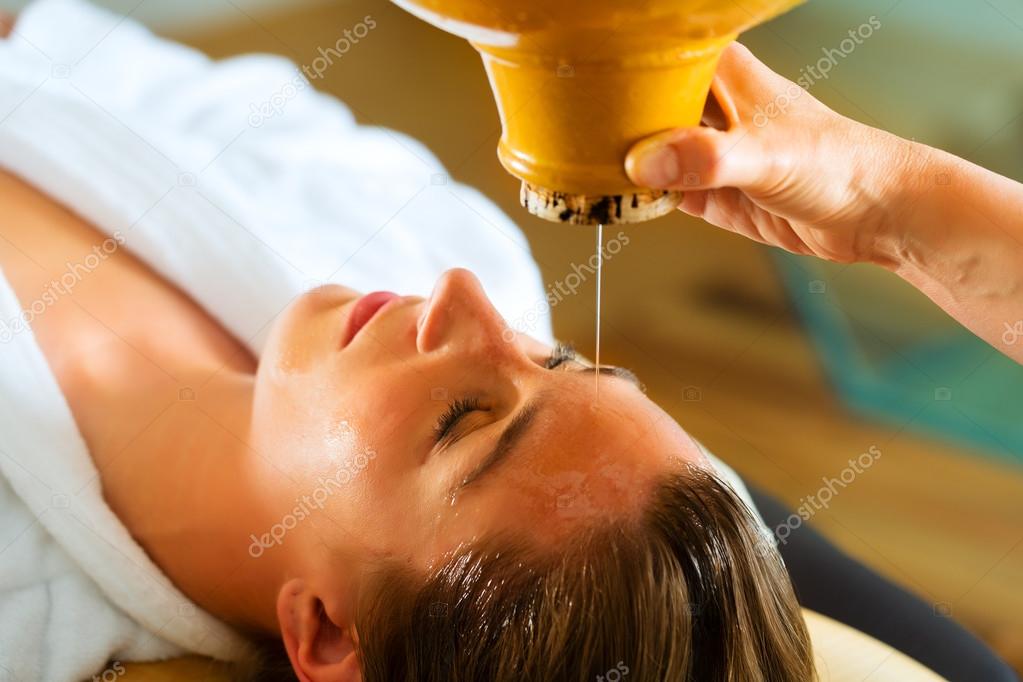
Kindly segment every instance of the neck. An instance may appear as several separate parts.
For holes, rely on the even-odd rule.
[[[178,390],[179,398],[144,430],[118,458],[133,462],[129,477],[112,477],[111,485],[120,491],[115,510],[137,539],[177,586],[201,607],[242,630],[261,632],[276,632],[275,597],[287,569],[283,553],[265,552],[255,558],[250,550],[252,535],[260,536],[276,522],[264,510],[275,509],[283,488],[271,490],[257,484],[260,470],[272,466],[272,453],[257,452],[248,444],[254,376],[247,372],[205,367],[175,372],[179,386],[192,387]],[[109,483],[104,471],[104,487]]]
[[[246,629],[276,629],[273,605],[277,582],[285,571],[283,553],[270,553],[256,561],[247,552],[250,533],[263,533],[273,522],[263,510],[280,508],[284,478],[266,463],[269,456],[247,447],[256,358],[198,305],[123,249],[119,249],[32,322],[33,330],[60,386],[100,476],[104,499],[133,536],[179,588],[200,605],[229,622]],[[26,183],[0,171],[0,192],[6,217],[0,241],[0,262],[21,301],[53,295],[50,284],[107,238]],[[259,467],[277,474],[277,478],[255,475]],[[273,485],[256,486],[255,480],[273,480]]]

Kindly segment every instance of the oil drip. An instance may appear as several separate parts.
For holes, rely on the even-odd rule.
[[[599,400],[599,385],[601,361],[600,355],[601,325],[602,273],[603,259],[603,225],[601,222],[597,227],[596,252],[597,258],[596,281],[596,315],[595,344],[595,362],[596,370],[594,374],[595,378],[595,402]]]

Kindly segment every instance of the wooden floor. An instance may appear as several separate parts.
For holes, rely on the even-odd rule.
[[[875,446],[883,455],[813,518],[813,523],[843,548],[974,630],[1023,672],[1023,468],[920,434],[909,424],[899,427],[873,423],[851,416],[835,399],[813,350],[784,296],[766,250],[680,215],[630,229],[631,244],[610,262],[606,271],[603,348],[609,361],[633,368],[646,383],[650,396],[748,479],[795,506],[822,487],[824,477],[838,477],[851,459]],[[446,164],[454,178],[477,186],[523,225],[548,282],[556,281],[593,253],[593,231],[547,224],[527,216],[517,205],[518,183],[501,170],[495,155],[500,126],[478,58],[468,45],[423,25],[384,0],[351,0],[275,17],[239,15],[237,23],[177,37],[219,57],[257,50],[279,53],[306,65],[368,14],[377,26],[329,69],[316,85],[343,98],[362,122],[403,130],[425,142]],[[556,332],[587,353],[593,347],[593,289],[588,287],[555,308]]]

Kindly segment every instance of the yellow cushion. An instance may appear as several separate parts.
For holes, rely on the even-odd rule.
[[[122,679],[137,682],[180,682],[185,680],[199,682],[230,682],[229,670],[227,665],[205,658],[193,656],[159,662],[141,663],[133,663],[125,664],[125,673]]]
[[[820,682],[940,682],[944,679],[903,654],[883,643],[860,632],[814,612],[804,609],[804,615],[813,643],[817,670]]]
[[[803,610],[815,651],[816,664],[821,682],[941,682],[942,678],[890,647],[860,632],[812,611]],[[230,682],[226,666],[199,657],[187,657],[164,662],[126,665],[126,679],[136,682],[177,682],[181,681],[214,682]]]

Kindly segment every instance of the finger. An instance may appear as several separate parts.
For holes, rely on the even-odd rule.
[[[632,181],[639,186],[670,190],[688,191],[724,187],[734,187],[744,189],[757,189],[768,182],[771,162],[763,150],[761,140],[744,128],[737,128],[727,132],[705,127],[680,129],[655,135],[640,142],[631,149],[626,160],[626,171]]]
[[[724,112],[720,100],[713,88],[708,95],[701,118],[700,124],[706,126],[721,130],[726,130],[729,126],[729,122],[727,116]]]
[[[685,192],[679,205],[678,209],[683,212],[694,217],[703,218],[709,191],[703,190]]]
[[[702,219],[708,223],[760,243],[774,245],[796,254],[808,255],[812,252],[784,219],[763,210],[751,202],[748,196],[733,188],[721,189],[686,193],[679,209],[688,214]]]
[[[723,88],[727,89],[740,104],[752,102],[771,96],[786,89],[792,82],[776,73],[754,55],[750,50],[740,43],[732,42],[723,53],[716,71],[716,79],[720,80]]]
[[[719,76],[715,76],[705,107],[701,123],[710,127],[720,130],[727,130],[736,126],[740,122],[734,99],[726,84]]]
[[[737,190],[729,188],[722,189],[687,192],[678,208],[683,212],[691,216],[701,219],[714,226],[753,240],[763,242],[761,236],[754,230],[750,221],[734,209],[741,194]]]

